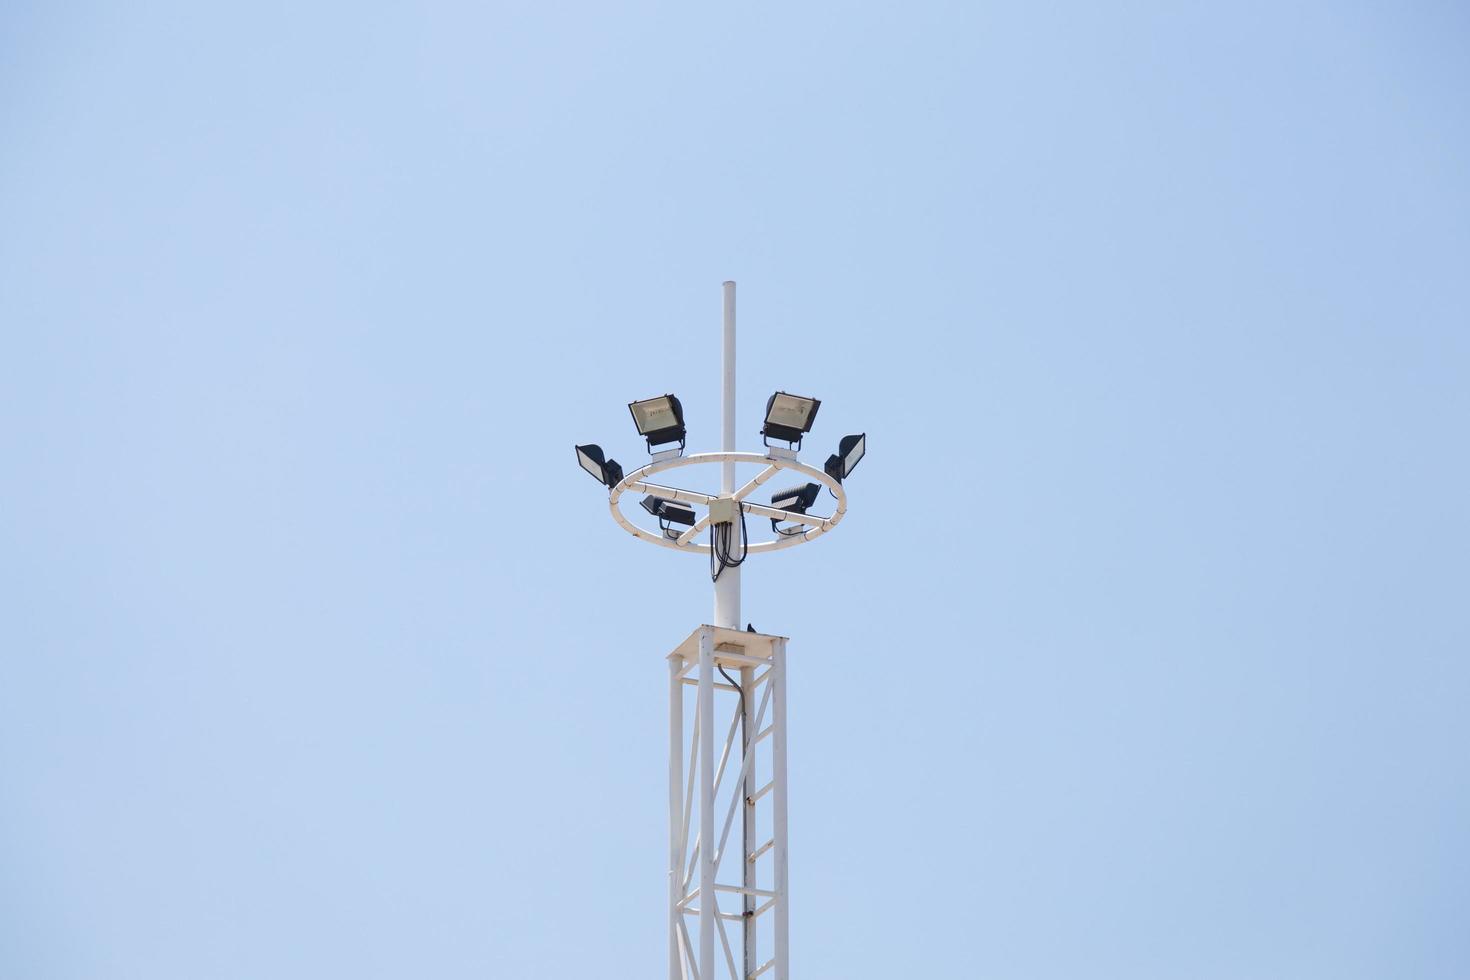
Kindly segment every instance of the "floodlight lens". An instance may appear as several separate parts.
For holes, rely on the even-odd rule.
[[[865,434],[845,436],[840,442],[838,455],[842,458],[842,470],[844,478],[850,474],[865,454]]]
[[[819,400],[776,391],[768,400],[765,421],[761,431],[763,437],[767,439],[774,438],[788,443],[799,444],[804,433],[810,431],[820,404]]]
[[[651,446],[677,441],[682,444],[685,437],[685,430],[681,402],[671,394],[630,403],[629,407],[639,432]]]
[[[596,445],[575,446],[579,465],[600,483],[605,483],[604,458],[602,450]]]
[[[576,446],[575,449],[579,465],[599,482],[611,488],[623,479],[623,469],[615,460],[605,459],[601,448],[594,444]]]
[[[671,399],[666,396],[631,403],[630,407],[640,434],[645,435],[676,426],[678,421],[674,413]]]
[[[805,432],[809,431],[819,403],[817,400],[779,392],[773,395],[768,406],[766,417],[766,424]]]
[[[824,466],[824,471],[839,483],[843,482],[865,455],[865,433],[845,436],[840,440],[838,453],[829,456]]]

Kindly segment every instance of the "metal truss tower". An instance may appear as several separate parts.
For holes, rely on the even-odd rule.
[[[787,864],[786,638],[707,625],[699,627],[669,655],[670,691],[669,820],[669,976],[673,979],[789,977],[789,922]],[[685,734],[688,717],[693,717],[686,752]],[[739,687],[715,678],[728,675]]]

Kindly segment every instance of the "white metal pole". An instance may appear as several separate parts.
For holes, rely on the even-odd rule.
[[[775,963],[774,980],[789,980],[789,898],[787,838],[787,731],[786,640],[778,638],[773,640],[771,676],[772,693],[773,829],[774,890],[776,894],[774,933]]]
[[[715,821],[714,688],[713,631],[704,628],[701,632],[699,646],[698,709],[701,721],[700,728],[699,814],[700,820],[700,886],[698,905],[700,911],[699,964],[698,973],[700,980],[714,980],[714,943],[718,908],[715,884]]]
[[[682,899],[683,845],[681,834],[683,799],[683,688],[682,677],[683,657],[671,656],[669,660],[670,676],[669,763],[669,902],[670,916],[668,926],[669,980],[683,980],[679,930],[681,917],[680,904]]]
[[[722,430],[722,449],[726,452],[736,452],[736,352],[735,281],[725,281],[723,285]],[[715,583],[714,625],[734,629],[740,629],[740,567],[723,569]],[[722,463],[721,494],[732,494],[735,488],[736,465],[732,460]]]
[[[758,760],[752,759],[748,765],[743,786],[738,789],[742,796],[741,808],[743,812],[742,831],[742,885],[747,891],[743,898],[744,930],[743,952],[745,977],[751,976],[759,966],[756,922],[754,913],[757,903],[752,890],[758,888],[756,864],[751,860],[753,850],[757,845],[757,834],[755,806],[752,802],[759,787],[756,765]],[[743,714],[741,722],[742,756],[755,753],[756,747],[753,741],[756,735],[756,710],[754,694],[756,672],[752,666],[743,666],[740,672],[741,686],[743,693]]]

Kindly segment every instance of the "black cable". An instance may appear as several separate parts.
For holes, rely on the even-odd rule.
[[[745,730],[744,724],[745,710],[745,700],[742,686],[729,675],[725,670],[723,666],[717,663],[716,665],[719,672],[736,690],[739,697],[740,711],[742,734],[742,742],[744,746],[749,735]]]
[[[724,522],[713,525],[711,533],[711,578],[715,582],[726,568],[737,567],[748,557],[748,533],[744,508],[740,510],[740,528],[741,550],[739,559],[732,557],[733,522]]]
[[[718,555],[721,547],[720,540],[724,524],[716,524],[711,527],[710,544],[710,572],[712,581],[717,581],[723,567],[718,560]]]

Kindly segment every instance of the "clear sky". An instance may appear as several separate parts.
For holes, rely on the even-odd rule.
[[[705,564],[635,542],[608,520],[604,493],[574,465],[573,443],[596,440],[627,463],[645,458],[624,404],[671,390],[685,401],[693,450],[717,445],[720,281],[740,283],[742,444],[755,449],[764,397],[779,387],[825,400],[807,455],[820,461],[844,432],[870,434],[844,526],[815,544],[746,565],[745,618],[791,642],[792,965],[799,978],[1462,978],[1470,974],[1470,461],[1470,16],[1461,2],[692,5],[20,2],[0,9],[0,975],[25,980],[656,977],[664,970],[666,652],[710,614]]]

